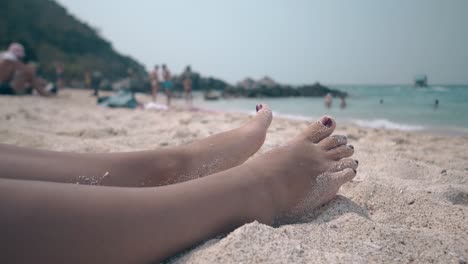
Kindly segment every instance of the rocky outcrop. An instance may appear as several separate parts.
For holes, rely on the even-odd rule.
[[[235,87],[227,87],[224,91],[223,95],[226,97],[289,97],[293,96],[316,97],[321,97],[330,94],[335,97],[346,97],[347,93],[321,85],[319,82],[312,85],[303,85],[299,86],[283,85],[277,83],[272,79],[266,76],[258,81],[256,81],[250,78],[247,78],[240,82],[239,81]]]

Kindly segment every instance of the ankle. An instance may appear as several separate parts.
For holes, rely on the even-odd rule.
[[[246,182],[247,186],[246,201],[246,214],[248,222],[256,220],[265,224],[272,224],[276,216],[279,215],[283,207],[279,201],[283,195],[278,187],[279,183],[272,177],[269,176],[272,174],[263,168],[255,165],[255,160],[241,166],[249,173],[245,173],[247,177]]]

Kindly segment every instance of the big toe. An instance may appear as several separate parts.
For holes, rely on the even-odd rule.
[[[258,104],[256,105],[256,109],[257,113],[253,120],[259,122],[268,127],[271,123],[272,119],[272,111],[269,105],[262,103],[264,104]]]
[[[322,116],[320,119],[310,125],[309,126],[301,135],[303,138],[308,140],[314,143],[318,143],[325,138],[331,135],[334,130],[336,126],[336,124],[333,118],[329,116]]]

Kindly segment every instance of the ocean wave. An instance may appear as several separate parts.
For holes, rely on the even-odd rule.
[[[448,91],[448,88],[439,86],[433,86],[435,87],[431,87],[431,90],[439,92],[444,92]]]
[[[358,120],[353,120],[352,122],[359,126],[363,127],[372,128],[377,128],[392,129],[406,131],[415,131],[422,130],[425,128],[422,126],[410,125],[399,123],[393,122],[389,120],[385,119],[378,119],[368,120],[356,119]]]
[[[273,111],[273,115],[276,117],[279,117],[287,119],[297,120],[302,121],[306,121],[313,120],[314,118],[310,116],[301,115],[293,114],[286,114]]]

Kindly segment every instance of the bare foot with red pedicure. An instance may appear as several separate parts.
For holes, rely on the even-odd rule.
[[[263,211],[266,216],[260,220],[268,223],[280,223],[296,221],[307,211],[311,210],[333,199],[341,185],[353,178],[356,174],[357,162],[349,158],[354,152],[354,147],[346,145],[347,141],[345,136],[330,136],[334,130],[336,125],[332,117],[324,116],[318,121],[312,124],[302,133],[284,146],[273,150],[245,164],[258,174],[262,182],[266,185],[268,195],[264,197],[264,192],[260,192],[263,196],[263,201],[269,204],[265,209],[255,208]]]

